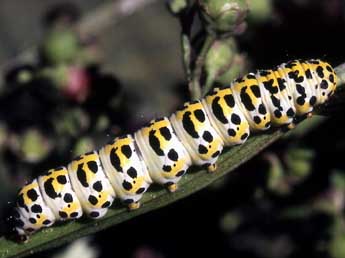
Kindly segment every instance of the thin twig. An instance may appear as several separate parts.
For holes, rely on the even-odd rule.
[[[183,60],[183,64],[186,76],[188,82],[191,82],[192,78],[192,74],[190,64],[191,66],[191,45],[189,37],[186,34],[182,33],[181,40],[182,52]]]
[[[81,33],[91,34],[96,35],[101,33],[110,26],[115,24],[122,20],[122,19],[131,15],[135,12],[152,3],[157,0],[118,0],[102,5],[95,10],[94,10],[89,14],[82,18],[78,25],[78,28]]]
[[[189,83],[189,87],[191,94],[192,101],[193,100],[200,99],[201,97],[201,87],[200,82],[203,68],[206,56],[210,48],[214,42],[216,38],[215,35],[209,34],[208,34],[204,42],[201,50],[195,62],[195,65],[194,70],[192,75],[192,79]]]

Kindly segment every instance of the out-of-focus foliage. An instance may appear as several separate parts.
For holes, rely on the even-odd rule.
[[[244,22],[246,17],[249,10],[248,1],[246,0],[199,0],[198,2],[201,8],[202,16],[206,22],[206,26],[215,31],[215,32],[224,33],[230,32],[235,30],[237,26],[238,26]]]

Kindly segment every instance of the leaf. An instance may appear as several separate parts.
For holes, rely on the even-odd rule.
[[[0,238],[0,258],[15,257],[22,257],[51,248],[56,247],[86,235],[91,234],[135,217],[146,212],[160,208],[185,197],[207,186],[221,177],[232,171],[240,165],[248,160],[277,139],[283,134],[280,130],[267,134],[262,134],[251,137],[245,144],[227,149],[219,158],[217,171],[212,174],[208,173],[199,167],[193,169],[182,178],[179,184],[179,189],[174,193],[168,193],[165,189],[151,190],[144,195],[141,208],[137,210],[129,212],[125,208],[120,205],[110,208],[106,216],[97,220],[86,219],[63,223],[38,232],[31,237],[28,243],[22,244],[3,238],[5,237]]]

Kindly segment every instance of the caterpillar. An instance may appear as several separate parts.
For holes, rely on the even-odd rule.
[[[271,70],[259,70],[234,80],[228,87],[214,88],[202,99],[186,103],[168,118],[155,119],[134,133],[118,137],[101,148],[76,157],[68,165],[50,170],[28,183],[19,191],[13,213],[14,223],[13,229],[22,240],[28,239],[29,235],[42,228],[52,226],[55,221],[62,221],[80,218],[84,214],[91,218],[96,219],[105,215],[115,198],[119,198],[131,210],[140,208],[140,200],[151,184],[156,183],[163,185],[171,192],[176,191],[178,182],[192,164],[206,167],[209,172],[216,171],[216,162],[224,147],[242,144],[247,140],[251,132],[265,131],[272,126],[278,127],[285,126],[292,128],[296,118],[303,118],[312,112],[314,107],[325,102],[335,92],[337,81],[336,73],[328,63],[320,60],[313,59],[308,61],[295,60],[284,63]]]

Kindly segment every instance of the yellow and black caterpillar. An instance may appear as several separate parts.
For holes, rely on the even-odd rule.
[[[245,143],[251,131],[262,131],[274,126],[293,125],[294,119],[310,113],[314,106],[324,103],[335,91],[337,78],[335,72],[329,64],[320,60],[303,61],[295,60],[280,65],[272,70],[260,70],[255,73],[250,73],[232,82],[229,87],[215,88],[202,100],[185,103],[183,107],[170,116],[151,121],[148,125],[135,132],[115,139],[100,149],[82,155],[71,161],[68,165],[53,169],[33,180],[20,190],[14,211],[15,232],[23,238],[44,227],[49,227],[56,221],[61,221],[80,218],[83,213],[94,219],[104,216],[115,197],[119,198],[131,209],[139,208],[141,198],[152,182],[166,186],[170,192],[176,191],[178,182],[192,164],[206,166],[211,173],[216,170],[215,164],[224,147]]]

